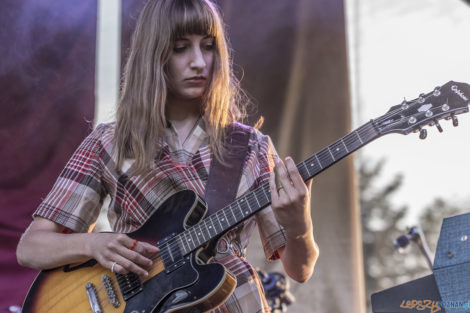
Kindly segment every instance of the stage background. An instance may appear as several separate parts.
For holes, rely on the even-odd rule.
[[[96,1],[70,1],[63,3],[42,0],[38,1],[7,1],[0,4],[2,49],[0,55],[9,57],[8,62],[2,60],[0,69],[0,89],[3,93],[1,134],[4,144],[1,149],[2,172],[0,201],[3,211],[0,243],[2,241],[0,284],[1,291],[0,308],[12,304],[20,304],[35,272],[20,268],[16,263],[14,252],[18,239],[30,220],[31,214],[50,188],[67,159],[79,143],[90,130],[95,110],[94,92],[96,24]],[[319,150],[347,133],[350,129],[350,114],[344,7],[343,0],[321,0],[269,1],[224,1],[218,1],[223,12],[232,44],[237,75],[243,76],[242,85],[254,100],[257,107],[251,122],[261,115],[267,119],[261,131],[271,135],[281,156],[291,155],[298,161]],[[312,190],[312,214],[315,237],[320,247],[321,254],[313,278],[305,284],[292,283],[291,290],[298,300],[288,310],[292,312],[364,312],[361,238],[352,158],[348,158],[315,179]],[[142,1],[123,0],[122,5],[122,61],[125,57],[131,32]],[[281,270],[280,262],[265,264],[258,239],[254,238],[247,256],[258,266],[266,270]]]

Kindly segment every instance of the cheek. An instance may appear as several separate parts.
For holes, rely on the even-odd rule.
[[[184,68],[182,65],[184,61],[179,58],[174,56],[172,57],[171,57],[168,63],[168,72],[169,78],[173,79],[178,78],[181,74]]]
[[[176,71],[177,73],[176,68],[174,60],[170,60],[167,65],[167,69],[168,77],[171,79],[173,79],[175,75]]]
[[[210,73],[214,72],[213,71],[215,60],[215,58],[213,54],[208,55],[205,59],[205,61],[207,68],[208,68]]]

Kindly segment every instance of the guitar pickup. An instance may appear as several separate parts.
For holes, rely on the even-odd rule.
[[[167,266],[166,264],[165,267],[165,273],[168,274],[172,272],[180,267],[186,263],[186,259],[184,258],[182,258],[182,259]]]

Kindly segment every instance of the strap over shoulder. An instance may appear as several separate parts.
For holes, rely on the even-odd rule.
[[[212,214],[235,200],[242,173],[244,161],[248,151],[248,145],[250,136],[253,128],[236,122],[229,125],[226,129],[227,130],[223,156],[224,164],[220,162],[214,156],[211,162],[208,181],[206,186],[206,190],[204,198],[208,205],[208,214]]]

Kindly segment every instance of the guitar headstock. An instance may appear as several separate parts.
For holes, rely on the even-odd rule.
[[[435,126],[442,132],[439,120],[444,119],[451,119],[455,127],[459,124],[456,115],[468,112],[470,103],[470,84],[451,81],[440,87],[437,87],[432,91],[426,94],[422,94],[416,99],[408,101],[404,100],[401,104],[392,107],[387,113],[380,117],[373,120],[373,125],[380,135],[384,135],[390,133],[396,133],[407,134],[414,131],[420,131],[420,139],[426,138],[426,131],[423,127],[428,126]]]

